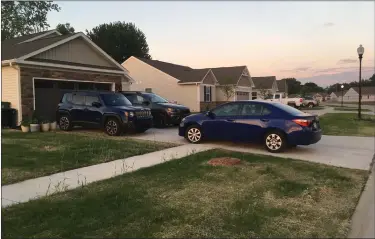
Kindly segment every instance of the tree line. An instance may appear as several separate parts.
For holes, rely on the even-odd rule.
[[[86,30],[86,35],[96,44],[120,64],[131,56],[140,57],[150,59],[149,49],[145,34],[132,23],[119,22],[105,23],[99,25],[90,30]],[[48,30],[50,26],[47,22],[47,13],[54,11],[60,11],[61,9],[57,4],[50,1],[1,1],[1,41],[25,35],[36,33]],[[54,28],[64,35],[75,33],[75,28],[68,23],[60,23]]]

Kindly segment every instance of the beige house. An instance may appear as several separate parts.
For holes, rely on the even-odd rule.
[[[131,57],[122,64],[128,71],[131,77],[135,82],[128,86],[131,90],[144,91],[151,91],[169,100],[170,102],[174,102],[185,105],[193,112],[199,112],[215,106],[220,103],[227,100],[223,92],[220,87],[224,84],[234,85],[235,90],[234,95],[228,99],[231,101],[248,98],[251,93],[252,83],[251,78],[246,66],[199,69],[195,69],[185,66],[154,60],[145,59],[136,57]]]
[[[275,93],[278,91],[278,85],[275,76],[267,76],[263,77],[252,77],[253,82],[255,86],[253,89],[252,98],[252,99],[256,99],[259,98],[264,99],[265,96],[274,94]]]
[[[121,90],[123,82],[132,82],[127,70],[113,59],[95,44],[85,35],[81,33],[62,35],[55,30],[53,30],[2,41],[2,102],[11,102],[11,107],[17,109],[18,113],[18,121],[22,120],[23,116],[31,116],[35,110],[38,115],[51,120],[55,120],[55,114],[56,108],[63,94],[68,91],[96,89],[112,91],[117,90]]]
[[[375,102],[375,87],[361,87],[361,93],[362,97],[361,101],[364,102]],[[359,88],[357,87],[351,87],[344,95],[344,102],[358,102],[359,100]]]
[[[281,79],[283,80],[277,80],[277,88],[278,88],[277,92],[280,93],[285,93],[285,95],[288,95],[288,87],[287,80],[285,79]]]

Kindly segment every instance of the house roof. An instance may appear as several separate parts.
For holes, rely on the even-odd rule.
[[[340,91],[336,92],[332,92],[331,95],[333,93],[334,94],[338,97],[342,96],[340,95],[344,95],[349,91],[347,90],[343,90],[343,92]]]
[[[170,63],[161,61],[148,59],[137,57],[136,58],[138,59],[171,76],[177,79],[182,83],[194,82],[198,82],[202,81],[204,77],[207,73],[209,69],[194,69],[187,66],[184,66]]]
[[[246,66],[235,66],[231,67],[226,67],[210,68],[213,72],[218,82],[222,85],[232,84],[236,85],[238,82]]]
[[[281,79],[283,80],[277,80],[276,83],[277,81],[278,91],[281,92],[286,92],[286,85],[287,83],[285,79]]]
[[[263,77],[252,77],[253,82],[255,86],[255,89],[272,89],[273,85],[276,80],[276,77],[274,76],[267,76]]]
[[[48,46],[52,44],[74,35],[75,34],[71,34],[47,37],[42,38],[27,42],[23,42],[35,37],[35,35],[36,34],[31,34],[34,35],[33,37],[25,36],[23,36],[18,38],[6,40],[2,42],[2,52],[1,57],[2,55],[2,61],[7,60],[15,59],[23,56],[43,48]],[[23,38],[20,41],[19,38]]]
[[[375,87],[371,86],[367,86],[369,87],[361,87],[361,94],[364,95],[375,95]],[[359,87],[352,87],[352,89],[358,93],[359,93]]]

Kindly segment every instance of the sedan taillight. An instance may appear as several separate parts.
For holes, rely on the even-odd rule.
[[[311,120],[299,119],[295,119],[292,121],[301,126],[308,127],[312,122]]]

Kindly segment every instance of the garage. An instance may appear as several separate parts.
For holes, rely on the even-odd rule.
[[[49,120],[55,120],[55,114],[57,106],[61,99],[64,94],[72,91],[79,90],[90,90],[111,91],[115,88],[113,83],[84,82],[69,80],[52,80],[46,79],[34,78],[34,109],[37,116]]]
[[[236,94],[236,100],[249,100],[249,92],[239,91],[237,91]]]

